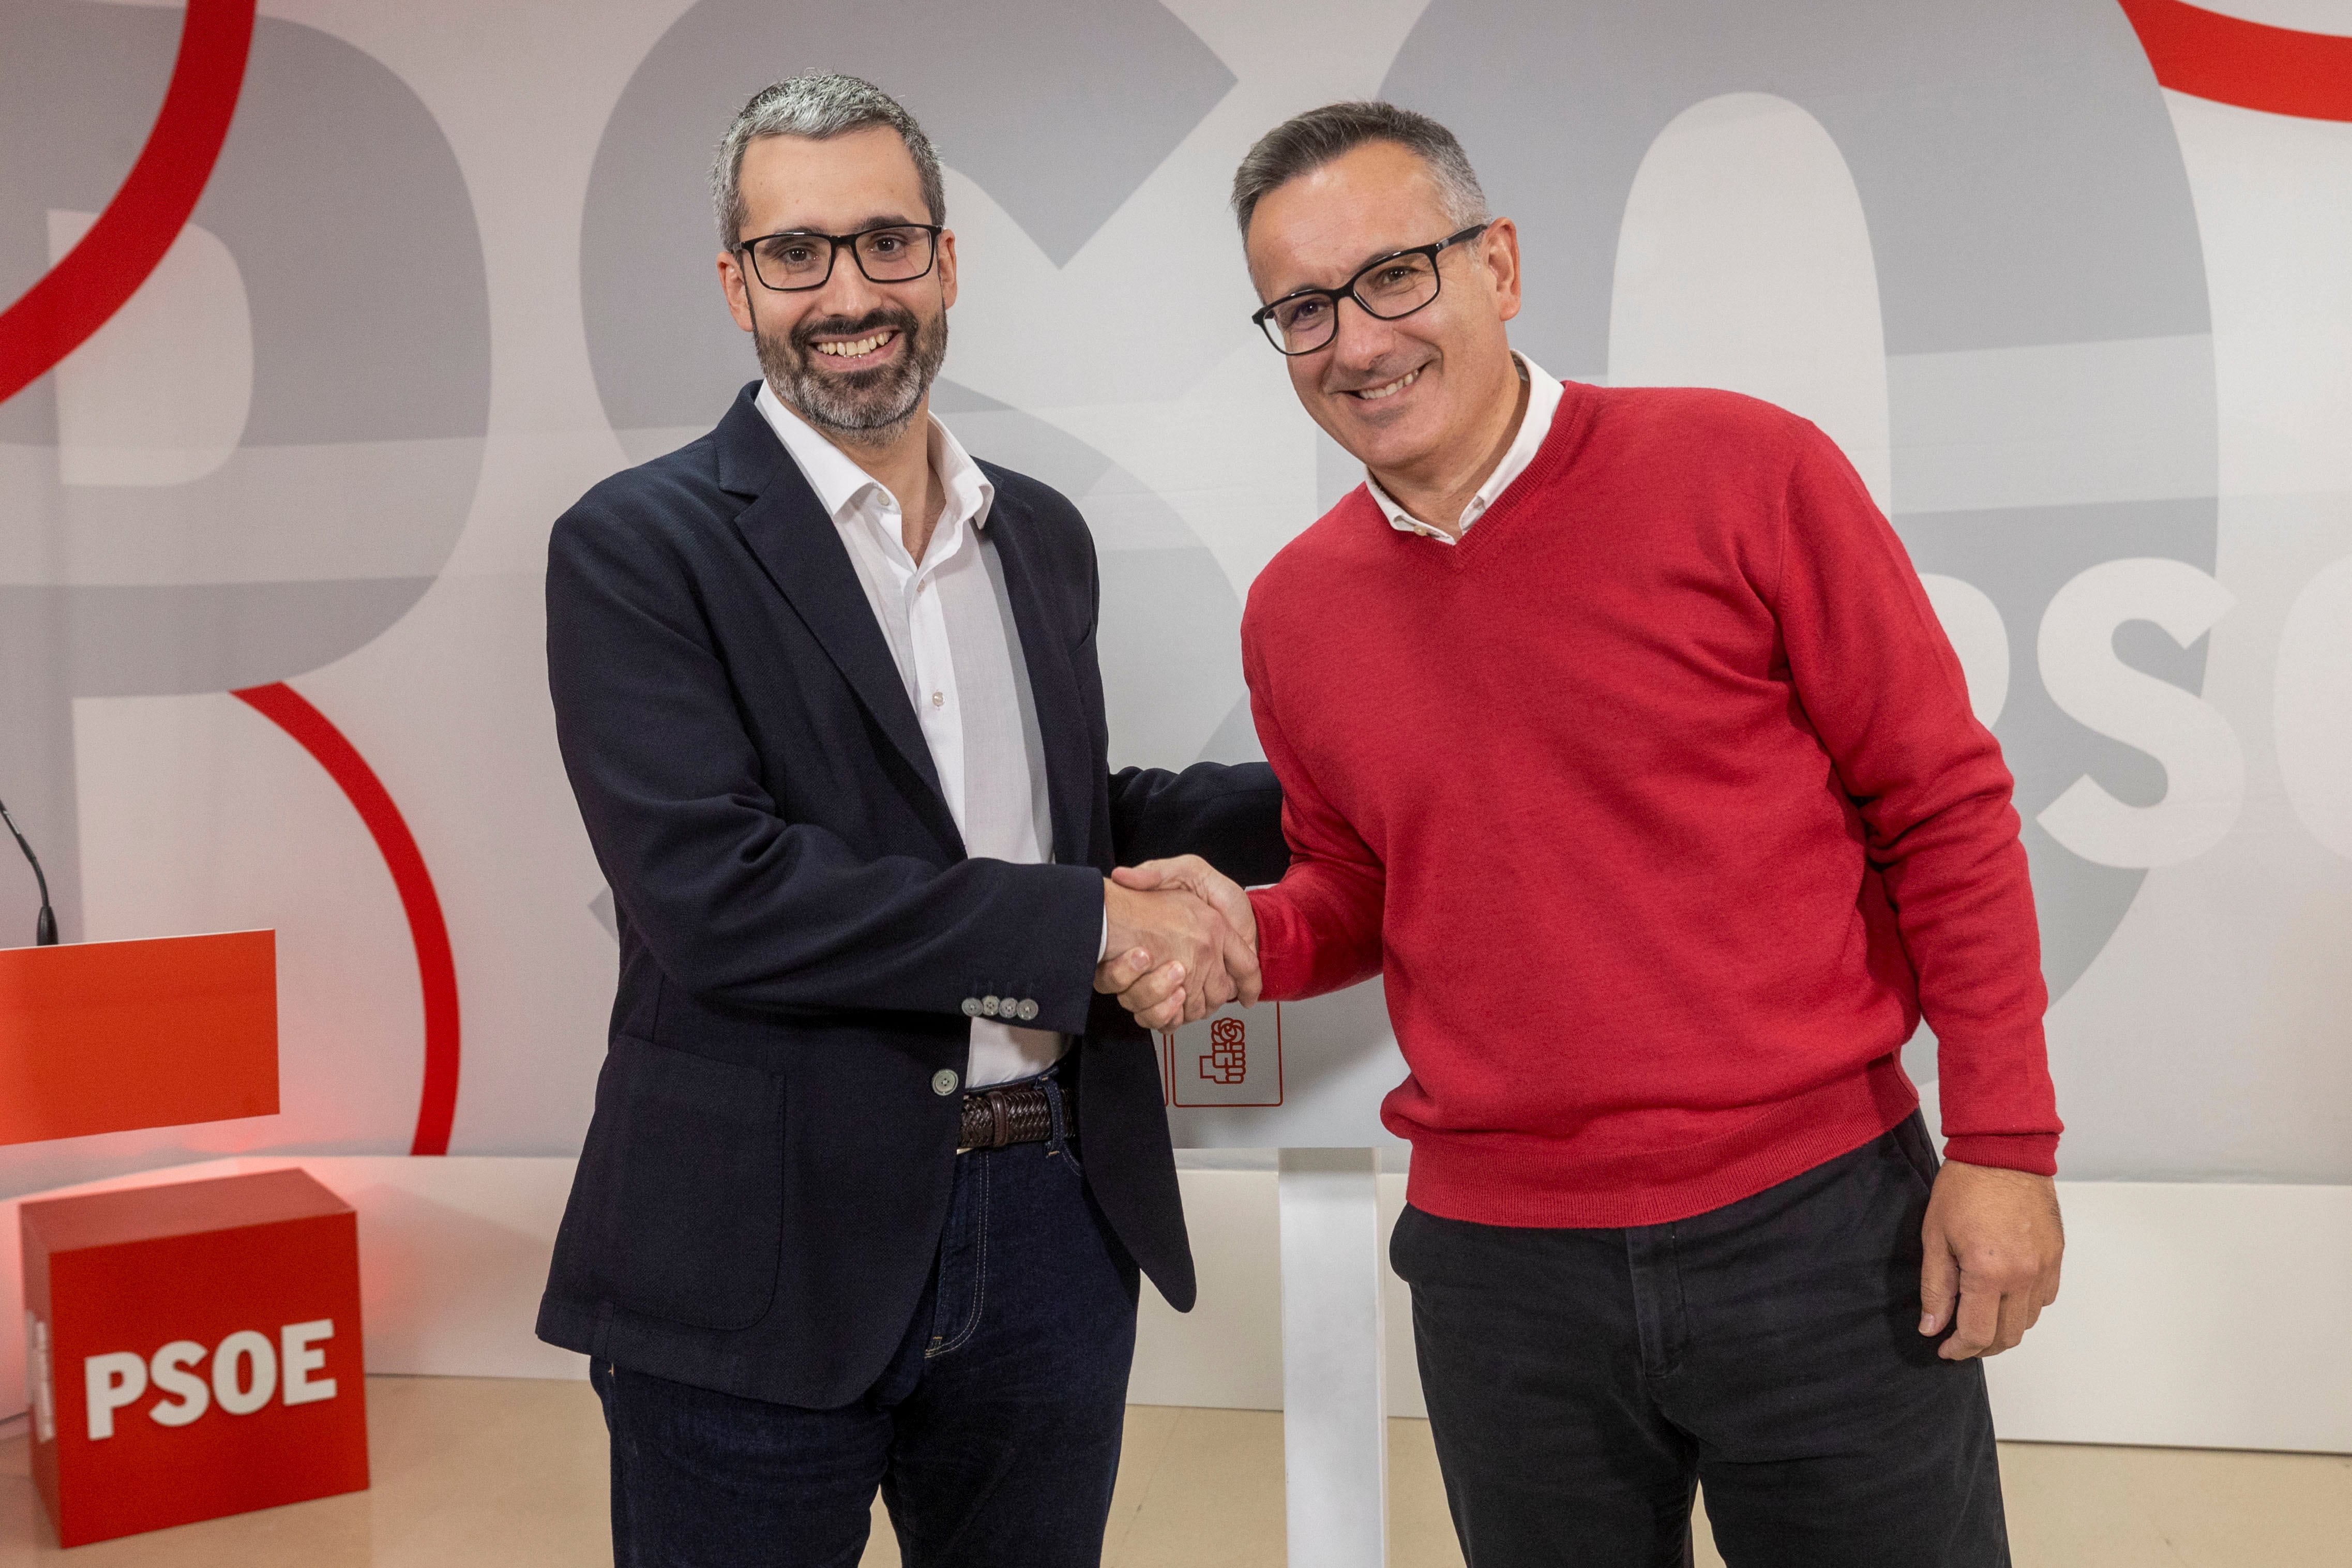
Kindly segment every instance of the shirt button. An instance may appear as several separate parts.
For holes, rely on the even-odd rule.
[[[978,998],[966,997],[961,1004],[961,1013],[968,1017],[981,1016],[982,1005]]]
[[[1033,999],[1024,999],[1020,1002],[1017,1011],[1018,1018],[1024,1023],[1033,1020],[1038,1016],[1040,1010],[1038,1003]]]
[[[930,702],[936,708],[943,706],[944,700],[943,691],[935,690],[930,695]]]
[[[1002,1004],[1001,999],[992,994],[983,998],[981,1003],[981,1010],[983,1016],[995,1017],[999,1016]]]
[[[933,1075],[930,1083],[933,1092],[939,1096],[945,1097],[955,1092],[961,1081],[958,1074],[951,1069],[943,1068]]]

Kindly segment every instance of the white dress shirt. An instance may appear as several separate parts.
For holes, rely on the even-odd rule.
[[[1044,863],[1052,833],[1042,734],[1000,563],[984,533],[993,500],[992,485],[954,437],[934,417],[929,425],[929,459],[946,497],[939,521],[919,563],[904,547],[900,505],[888,490],[782,403],[763,382],[755,404],[832,517],[887,643],[935,765],[943,795],[970,855],[1021,864]],[[965,1085],[972,1089],[1034,1076],[1059,1059],[1068,1047],[1062,1034],[973,1017]]]
[[[1513,354],[1528,390],[1528,403],[1516,436],[1502,460],[1465,507],[1458,527],[1464,534],[1532,461],[1549,433],[1563,396],[1563,385],[1523,355]],[[1368,469],[1366,481],[1370,493],[1396,530],[1418,533],[1449,545],[1457,542],[1454,534],[1413,518],[1387,493]]]

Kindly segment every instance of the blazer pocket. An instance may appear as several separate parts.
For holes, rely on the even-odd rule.
[[[585,1294],[640,1313],[690,1326],[728,1331],[748,1328],[764,1317],[775,1293],[782,1243],[782,1117],[781,1079],[758,1069],[617,1036],[600,1077],[594,1119],[583,1151],[579,1179],[583,1213],[571,1268]]]

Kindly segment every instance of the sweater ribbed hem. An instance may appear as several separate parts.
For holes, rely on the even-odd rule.
[[[1556,1228],[1619,1227],[1661,1224],[1686,1218],[1745,1199],[1860,1146],[1895,1127],[1918,1106],[1917,1095],[1895,1058],[1887,1056],[1858,1073],[1767,1108],[1725,1135],[1679,1148],[1585,1157],[1572,1141],[1517,1132],[1456,1132],[1421,1127],[1391,1115],[1387,1125],[1414,1144],[1407,1195],[1413,1206],[1441,1217],[1502,1226]]]

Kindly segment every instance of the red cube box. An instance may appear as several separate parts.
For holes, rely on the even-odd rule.
[[[35,1479],[65,1547],[361,1489],[369,1486],[355,1212],[302,1171],[289,1170],[26,1202],[20,1207]]]

